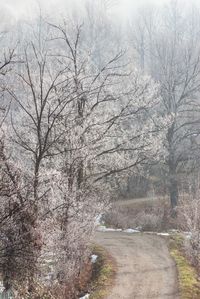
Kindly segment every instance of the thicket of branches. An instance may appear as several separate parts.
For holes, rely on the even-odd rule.
[[[161,154],[163,133],[170,119],[158,115],[157,108],[161,100],[159,86],[149,76],[145,76],[135,69],[134,65],[126,60],[124,53],[111,51],[97,60],[96,46],[92,47],[87,25],[75,25],[66,20],[59,23],[46,22],[41,17],[30,25],[21,24],[20,38],[11,49],[6,45],[1,51],[1,140],[0,157],[1,161],[0,182],[0,224],[0,270],[5,290],[12,289],[16,298],[56,298],[77,297],[76,290],[69,292],[69,284],[78,277],[84,264],[89,258],[88,244],[95,228],[96,219],[106,207],[115,192],[116,180],[123,180],[132,169],[140,169],[148,158],[154,159]],[[94,24],[94,35],[99,36]],[[47,270],[49,263],[52,271]]]
[[[188,177],[198,172],[199,164],[199,112],[200,70],[200,46],[198,37],[199,33],[199,9],[191,3],[181,3],[181,1],[172,1],[164,7],[160,8],[150,5],[140,9],[137,16],[130,25],[129,34],[129,38],[133,46],[132,51],[136,56],[139,66],[144,72],[149,74],[160,84],[162,101],[160,110],[163,115],[170,116],[172,120],[169,126],[164,139],[164,147],[166,151],[166,158],[160,162],[152,173],[153,176],[160,176],[159,185],[163,185],[165,190],[170,196],[171,204],[174,209],[177,205],[180,191],[184,187],[184,193],[189,191]]]

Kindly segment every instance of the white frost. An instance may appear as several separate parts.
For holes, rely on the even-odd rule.
[[[120,232],[123,230],[121,229],[108,228],[102,225],[100,226],[99,226],[97,230],[99,231],[106,232]]]
[[[193,234],[191,233],[193,232],[184,232],[185,238],[187,239],[191,239]]]
[[[4,282],[0,281],[0,294],[2,294],[4,292],[5,288],[3,285],[3,283]]]
[[[89,299],[90,295],[88,294],[86,294],[86,295],[78,299]]]
[[[100,214],[96,217],[95,223],[96,221],[96,225],[101,225],[102,220],[102,216],[104,215]]]
[[[170,234],[168,233],[157,233],[158,236],[170,236]]]
[[[91,261],[92,263],[96,263],[98,256],[93,254],[91,257]]]
[[[132,229],[130,228],[125,230],[122,232],[129,233],[138,233],[141,231],[137,229]]]
[[[139,233],[140,231],[140,229],[139,228],[131,229],[133,228],[125,229],[126,230],[120,229],[108,228],[102,225],[100,226],[99,226],[97,230],[99,231],[106,232],[118,232],[133,233]]]

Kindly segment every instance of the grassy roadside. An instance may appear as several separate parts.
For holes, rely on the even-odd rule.
[[[97,261],[94,265],[93,272],[93,278],[92,280],[90,289],[91,289],[90,299],[103,299],[109,292],[110,287],[112,286],[116,271],[116,265],[114,260],[111,256],[103,247],[96,245],[94,245],[93,249],[93,253],[98,256]]]
[[[199,299],[200,297],[200,283],[198,280],[198,276],[196,271],[194,267],[192,267],[187,259],[184,255],[183,250],[183,237],[177,234],[170,237],[170,252],[176,263],[177,267],[179,283],[180,297],[182,299]]]

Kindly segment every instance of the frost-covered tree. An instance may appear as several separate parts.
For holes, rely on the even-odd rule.
[[[147,9],[142,11],[139,18],[139,29],[137,33],[138,38],[134,40],[139,58],[140,63],[144,72],[151,74],[155,81],[160,84],[161,90],[162,104],[160,108],[160,113],[169,116],[173,120],[166,133],[166,137],[164,143],[167,154],[163,169],[167,176],[169,194],[172,208],[176,207],[178,200],[178,176],[180,177],[182,173],[191,171],[191,161],[196,159],[196,152],[195,139],[199,132],[198,98],[200,89],[199,78],[200,80],[200,67],[199,54],[200,49],[198,40],[199,24],[198,12],[192,9],[187,7],[187,11],[181,8],[178,1],[172,1],[169,5],[162,9]]]
[[[95,227],[96,218],[106,207],[115,187],[115,178],[123,179],[129,171],[138,170],[147,160],[160,154],[164,129],[169,120],[158,116],[156,111],[161,99],[159,85],[155,84],[149,76],[144,76],[129,63],[124,63],[127,59],[122,53],[110,54],[103,58],[104,66],[93,60],[94,54],[87,41],[84,26],[72,27],[66,20],[60,25],[46,23],[40,18],[38,23],[32,24],[32,31],[23,28],[23,38],[18,48],[18,62],[7,80],[7,95],[12,103],[5,122],[6,131],[4,142],[2,158],[5,162],[1,170],[3,185],[9,184],[10,200],[5,201],[5,196],[1,195],[3,214],[8,211],[6,220],[7,226],[1,232],[4,237],[1,249],[6,245],[9,250],[9,264],[6,258],[4,264],[9,266],[4,275],[6,283],[18,290],[20,296],[37,293],[38,285],[44,285],[44,265],[46,259],[50,258],[53,264],[52,293],[55,286],[62,293],[63,285],[68,283],[70,279],[79,275],[81,267],[88,257],[88,243]],[[39,269],[42,275],[39,279],[38,273]]]

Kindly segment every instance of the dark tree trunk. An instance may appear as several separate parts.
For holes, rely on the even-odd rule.
[[[170,203],[171,201],[172,214],[175,209],[178,203],[178,191],[177,172],[177,160],[175,156],[176,149],[174,148],[174,144],[175,124],[174,122],[168,130],[167,137],[167,138],[169,146],[169,150],[168,169],[168,176],[169,182],[168,180],[169,187]]]
[[[171,206],[171,207],[173,211],[176,207],[178,203],[178,190],[177,173],[176,164],[174,160],[175,159],[170,159],[169,164],[169,191]]]
[[[169,185],[170,191],[169,189],[170,197],[171,207],[172,209],[176,208],[176,207],[178,203],[178,186],[176,178],[174,178],[174,177],[170,179],[170,183]]]

